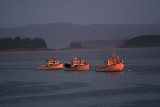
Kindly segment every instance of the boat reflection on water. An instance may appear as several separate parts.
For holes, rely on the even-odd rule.
[[[124,73],[124,71],[120,71],[118,72],[106,72],[108,76],[109,75],[123,75]]]
[[[122,80],[122,79],[124,76],[124,71],[119,71],[121,72],[104,72],[107,74],[108,80],[112,83],[117,83]]]

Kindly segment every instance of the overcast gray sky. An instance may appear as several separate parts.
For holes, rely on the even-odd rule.
[[[0,0],[0,27],[13,27],[22,26],[30,24],[41,24],[46,23],[65,22],[69,22],[73,23],[86,25],[91,24],[160,24],[160,0]]]

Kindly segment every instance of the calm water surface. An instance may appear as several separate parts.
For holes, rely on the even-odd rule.
[[[106,58],[111,56],[112,50],[110,49],[96,49],[74,50],[48,51],[37,51],[15,52],[0,52],[0,107],[65,107],[147,107],[160,107],[160,48],[120,48],[116,50],[117,54],[124,60],[125,65],[124,71],[120,72],[95,72],[94,68],[98,66],[103,66]],[[86,60],[90,65],[90,71],[74,71],[52,70],[35,70],[36,66],[45,64],[47,59],[51,59],[55,54],[59,61],[64,63],[68,63],[72,60],[73,56],[80,57]],[[130,70],[130,72],[127,71]]]

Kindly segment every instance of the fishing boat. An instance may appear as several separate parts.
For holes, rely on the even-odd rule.
[[[108,58],[108,60],[104,61],[106,65],[105,66],[97,67],[96,66],[95,71],[99,72],[100,71],[122,71],[125,65],[126,64],[124,64],[122,59],[119,59],[119,56],[116,56],[116,53],[113,53],[112,56],[112,58]]]
[[[71,62],[71,64],[67,64],[67,63],[63,65],[65,66],[64,70],[71,71],[88,71],[89,69],[90,64],[86,63],[86,61],[85,60],[81,60],[81,57],[80,59],[79,57],[80,60],[77,60],[76,56]]]
[[[57,57],[53,57],[54,60],[47,60],[47,65],[37,66],[36,69],[39,70],[47,69],[48,70],[61,69],[63,69],[63,63],[59,63],[58,59],[57,61],[56,58]]]

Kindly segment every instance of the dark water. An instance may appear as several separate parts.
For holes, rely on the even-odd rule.
[[[103,62],[107,57],[111,56],[112,50],[110,49],[71,50],[53,51],[41,51],[19,52],[1,52],[0,55],[0,107],[65,107],[149,107],[160,107],[160,48],[123,48],[116,50],[118,55],[124,60],[125,65],[124,71],[120,72],[95,72],[93,67],[99,66],[103,66]],[[91,64],[90,71],[74,71],[52,70],[35,70],[36,66],[45,64],[45,60],[51,59],[55,54],[61,62],[65,63],[69,63],[73,56],[81,57]],[[127,71],[130,70],[130,72]]]

